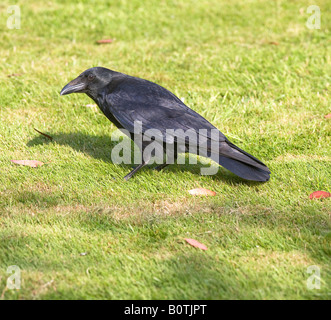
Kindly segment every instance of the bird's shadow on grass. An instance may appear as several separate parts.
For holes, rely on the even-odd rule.
[[[93,135],[79,132],[61,133],[51,134],[50,135],[53,139],[52,141],[49,139],[41,135],[30,140],[27,144],[28,147],[34,147],[54,143],[59,145],[68,146],[79,152],[86,154],[96,159],[99,159],[105,162],[113,163],[111,159],[111,154],[113,147],[117,145],[118,141],[112,141],[109,135]],[[210,179],[220,181],[231,185],[238,184],[243,184],[251,186],[260,185],[261,182],[250,181],[244,180],[231,173],[227,170],[221,167],[218,172],[218,174],[210,175]],[[163,172],[167,172],[176,173],[184,171],[192,172],[198,176],[200,175],[200,169],[203,167],[207,167],[199,163],[197,164],[188,164],[188,159],[186,159],[186,164],[176,164],[170,165],[163,170]],[[132,168],[132,164],[121,164],[121,166],[125,166],[128,168]],[[147,167],[150,168],[154,168],[155,164]]]
[[[88,155],[96,159],[99,159],[103,161],[112,163],[111,158],[111,153],[112,149],[118,142],[111,140],[110,136],[103,136],[93,135],[77,132],[71,132],[69,133],[55,133],[57,134],[49,133],[53,140],[52,141],[47,138],[40,135],[30,140],[27,144],[28,147],[34,147],[42,145],[57,144],[63,146],[68,146],[77,151]]]

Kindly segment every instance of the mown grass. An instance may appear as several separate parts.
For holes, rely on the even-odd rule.
[[[331,299],[330,253],[330,200],[309,200],[309,193],[318,190],[330,191],[330,120],[323,117],[330,112],[330,13],[327,1],[318,1],[322,14],[321,29],[311,30],[306,27],[308,1],[248,1],[222,2],[214,0],[189,1],[56,1],[17,1],[21,9],[21,30],[11,30],[6,27],[8,0],[0,4],[1,51],[0,78],[0,298],[6,299]],[[263,184],[245,182],[222,168],[216,176],[199,176],[200,166],[174,165],[160,173],[145,169],[128,183],[121,180],[131,167],[112,164],[110,160],[112,145],[110,135],[116,128],[95,108],[85,106],[94,103],[85,95],[58,96],[61,88],[85,69],[97,65],[145,78],[165,86],[213,123],[235,143],[265,162],[272,171],[271,181]],[[6,290],[7,268],[16,264],[22,271],[21,290]],[[312,290],[307,289],[307,267],[317,265],[321,271],[321,288]],[[194,198],[186,191],[196,187],[203,187],[217,191],[216,197]],[[11,159],[35,159],[47,163],[36,169],[14,165]],[[183,242],[185,237],[197,239],[208,247],[208,251],[200,251]],[[54,137],[52,143],[35,132],[34,127]],[[111,45],[96,45],[96,39],[113,38]]]

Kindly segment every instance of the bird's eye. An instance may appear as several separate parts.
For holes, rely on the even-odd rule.
[[[88,80],[91,81],[95,79],[95,75],[91,74],[88,75]]]

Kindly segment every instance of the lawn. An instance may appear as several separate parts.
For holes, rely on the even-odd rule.
[[[21,11],[21,29],[7,29],[7,7],[13,3],[5,0],[0,5],[0,244],[0,299],[331,299],[331,232],[330,225],[331,199],[311,200],[309,194],[318,190],[330,191],[331,173],[331,120],[323,117],[330,113],[331,53],[331,14],[328,0],[318,1],[321,13],[321,29],[309,29],[306,25],[310,1],[222,1],[218,0],[154,1],[131,0],[127,1],[17,1]],[[112,147],[111,135],[116,129],[86,95],[59,96],[62,87],[86,69],[94,66],[101,66],[156,82],[173,92],[222,131],[232,142],[265,162],[273,173],[268,183],[246,182],[223,168],[214,176],[200,176],[201,165],[172,165],[161,172],[145,169],[127,183],[122,179],[131,169],[130,165],[114,165],[110,158]],[[6,289],[8,266],[17,265],[21,271],[21,290]],[[309,266],[316,266],[320,272],[320,289],[309,289]],[[187,191],[199,186],[217,192],[215,197],[191,196]],[[41,160],[45,165],[34,168],[13,164],[12,159]],[[206,251],[190,246],[184,238],[193,238],[207,246]],[[98,45],[96,40],[113,38],[113,43]],[[35,128],[53,137],[53,142],[37,133]]]

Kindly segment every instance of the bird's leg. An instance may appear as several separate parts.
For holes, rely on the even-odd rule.
[[[147,164],[144,160],[142,163],[135,168],[128,174],[124,177],[124,180],[128,181],[133,175]]]
[[[149,163],[150,159],[150,156],[145,156],[144,158],[144,151],[146,147],[149,144],[143,142],[141,148],[141,158],[142,156],[141,164],[140,164],[136,167],[128,174],[124,177],[124,180],[128,181],[130,178],[142,168]]]

